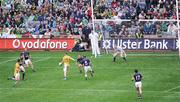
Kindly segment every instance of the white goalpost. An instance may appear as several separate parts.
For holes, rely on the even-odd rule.
[[[134,20],[124,19],[95,19],[93,23],[94,23],[95,26],[100,25],[106,26],[108,22],[114,22],[112,23],[120,25],[121,23],[124,24],[127,22],[127,23],[132,21]],[[172,22],[176,24],[177,28],[179,28],[179,26],[177,20],[178,19],[151,19],[149,20],[145,19],[141,19],[139,20],[135,20],[138,22],[165,22],[169,23]],[[109,52],[107,48],[104,48],[107,54],[109,53],[107,52]],[[172,38],[175,38],[177,36],[173,35],[172,34]],[[103,36],[103,40],[108,37]],[[130,36],[135,36],[135,34],[134,34]],[[179,36],[179,32],[178,30],[178,34]],[[171,35],[166,35],[169,36]],[[130,33],[132,33],[131,31]],[[104,33],[103,35],[105,35]]]
[[[176,27],[177,25],[177,31],[178,35],[177,39],[178,39],[176,44],[178,44],[178,55],[180,59],[180,28],[179,13],[179,5],[180,7],[179,3],[180,1],[176,0],[176,13],[177,19],[140,19],[135,21],[144,22],[175,22],[177,23]],[[100,24],[103,25],[104,23],[105,21],[105,23],[110,21],[111,22],[118,23],[125,22],[129,22],[134,21],[136,20],[128,19],[95,19],[94,17],[93,0],[91,0],[92,17],[92,24],[93,28],[92,26],[94,32],[95,32],[96,26],[96,24]],[[106,34],[102,34],[103,35],[102,38],[104,41],[106,37],[104,35]],[[105,48],[105,51],[108,55],[108,51],[109,52],[107,48]],[[103,33],[102,29],[101,32],[102,33]]]
[[[93,24],[94,23],[93,25],[95,26],[95,22],[98,22],[103,25],[103,22],[108,23],[106,22],[110,22],[109,21],[118,23],[121,22],[126,22],[124,21],[129,22],[132,20],[128,19],[94,19],[93,22],[94,20]],[[103,32],[101,28],[101,32],[103,36],[102,37],[103,40],[105,40],[105,34],[104,36]],[[106,55],[107,54],[109,54],[109,52],[107,48],[105,48]],[[95,32],[95,29],[94,30]]]
[[[180,7],[179,2],[180,1],[176,0],[176,9],[177,19],[177,23],[178,29],[177,27],[178,31],[178,39],[177,43],[178,43],[179,57],[180,59],[180,26],[179,22],[180,24],[179,19],[179,5]]]

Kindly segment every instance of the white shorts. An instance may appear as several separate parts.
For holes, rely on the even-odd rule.
[[[69,66],[68,65],[64,65],[63,71],[66,72],[67,72]]]
[[[20,73],[16,73],[15,76],[15,80],[20,80]]]
[[[25,69],[21,64],[20,69],[21,71],[25,72]]]
[[[142,87],[142,83],[140,82],[135,82],[135,87],[137,88],[141,88]]]
[[[91,66],[84,66],[84,70],[86,74],[88,71],[92,71],[92,70]]]
[[[25,64],[27,65],[31,62],[30,59],[26,59],[28,60],[25,60]]]
[[[126,57],[127,56],[125,52],[123,50],[122,52],[118,51],[114,53],[113,56],[116,57],[117,56],[122,57]]]

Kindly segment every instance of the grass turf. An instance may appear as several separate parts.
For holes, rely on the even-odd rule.
[[[17,87],[12,87],[14,82],[6,79],[7,77],[12,75],[13,73],[15,61],[19,54],[19,52],[0,52],[0,101],[3,102],[61,102],[140,102],[138,101],[147,102],[180,102],[180,61],[177,56],[177,54],[171,53],[172,54],[148,53],[132,53],[128,54],[128,62],[126,63],[121,59],[117,59],[116,63],[112,63],[112,56],[104,54],[104,55],[98,58],[90,58],[90,52],[74,53],[69,54],[75,59],[79,53],[80,54],[88,56],[92,61],[95,72],[95,77],[90,79],[86,81],[83,74],[80,74],[74,62],[71,63],[71,67],[69,71],[69,76],[68,80],[64,81],[62,67],[58,67],[59,59],[63,57],[63,52],[31,52],[32,59],[37,72],[33,72],[30,68],[27,70],[26,76],[27,80],[20,82]],[[143,76],[143,99],[141,100],[137,99],[134,84],[131,80],[133,73],[134,69],[139,69]]]

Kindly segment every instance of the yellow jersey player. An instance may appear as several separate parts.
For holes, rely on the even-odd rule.
[[[60,65],[64,64],[63,70],[64,74],[64,80],[67,80],[67,72],[69,68],[71,59],[73,61],[75,61],[72,57],[68,56],[66,52],[64,56],[65,57],[63,57],[61,62],[58,64]]]
[[[21,60],[19,59],[18,59],[15,65],[14,72],[14,76],[11,78],[7,78],[10,79],[15,80],[15,84],[13,86],[15,87],[18,82],[19,82],[20,78],[20,64]]]

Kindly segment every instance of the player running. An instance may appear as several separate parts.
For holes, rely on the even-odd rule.
[[[113,62],[117,61],[116,60],[116,57],[119,56],[123,58],[125,62],[126,60],[127,62],[126,56],[127,56],[124,50],[119,46],[115,45],[114,50],[113,58]]]
[[[22,59],[23,58],[25,63],[25,67],[29,68],[27,67],[31,66],[32,71],[35,72],[33,64],[31,60],[31,58],[30,54],[25,47],[24,53],[23,51],[20,55]]]
[[[85,74],[85,78],[87,81],[88,77],[88,74],[87,76],[88,72],[90,72],[90,73],[93,78],[93,74],[94,72],[91,67],[91,63],[89,59],[85,58],[87,57],[85,55],[82,63],[84,67]]]
[[[79,54],[77,60],[76,64],[78,67],[81,74],[82,72],[83,64],[83,60],[84,58],[80,55]]]
[[[133,77],[132,76],[132,81],[136,80],[135,81],[135,85],[137,93],[138,98],[142,98],[142,84],[141,79],[142,81],[142,76],[138,71],[136,68],[134,72],[135,72],[135,73]]]
[[[70,60],[75,61],[72,57],[68,56],[66,52],[64,56],[65,57],[63,57],[61,62],[58,64],[60,65],[64,64],[64,69],[63,67],[64,75],[64,80],[67,80],[67,72],[70,66],[70,61],[72,61]]]

